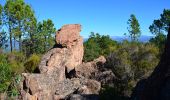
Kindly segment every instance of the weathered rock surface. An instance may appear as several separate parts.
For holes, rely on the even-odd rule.
[[[57,31],[56,36],[56,43],[57,43],[54,47],[54,48],[47,52],[43,57],[40,64],[39,68],[41,73],[51,73],[50,71],[54,69],[56,67],[61,66],[61,65],[66,67],[67,72],[69,72],[74,69],[74,68],[82,63],[83,56],[84,52],[83,43],[83,38],[79,35],[80,29],[81,31],[81,26],[77,24],[72,24],[70,25],[65,25],[60,29]]]
[[[78,98],[81,100],[94,100],[98,99],[98,96],[97,96],[99,92],[101,87],[101,83],[97,81],[97,77],[101,77],[100,76],[98,73],[96,74],[97,69],[105,63],[105,58],[101,57],[89,63],[83,63],[82,65],[83,53],[84,53],[83,48],[83,41],[82,37],[80,37],[79,33],[81,29],[79,24],[73,24],[71,25],[66,25],[64,26],[57,32],[56,37],[56,45],[43,56],[38,68],[40,72],[35,74],[25,73],[22,74],[23,78],[23,80],[21,83],[21,89],[20,93],[23,100],[58,100],[63,99],[70,100],[68,99],[74,100],[78,100]],[[99,75],[95,78],[91,78],[93,74]],[[81,71],[86,69],[88,69],[89,73],[87,72],[83,72]],[[81,72],[78,74],[82,77],[78,77],[77,71]],[[73,72],[73,75],[69,74]],[[84,74],[88,74],[85,77]]]
[[[81,25],[77,24],[73,24],[75,25],[65,25],[60,29],[56,32],[56,40],[57,44],[60,44],[67,47],[72,47],[70,46],[74,45],[75,41],[76,41],[80,38],[80,34],[79,34],[81,30]]]
[[[109,69],[105,68],[104,64],[105,65],[106,60],[104,56],[100,56],[99,58],[93,60],[93,61],[85,63],[83,63],[77,67],[75,69],[76,73],[76,77],[83,78],[83,77],[96,80],[100,82],[103,85],[108,84],[106,85],[112,84],[115,77],[114,73],[110,70],[112,69]]]
[[[133,100],[170,100],[170,26],[169,28],[168,34],[167,36],[167,40],[165,46],[164,52],[159,63],[151,75],[151,76],[146,79],[139,81],[135,88],[131,98]]]

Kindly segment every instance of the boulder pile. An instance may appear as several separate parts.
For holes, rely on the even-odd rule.
[[[107,81],[112,81],[112,80],[114,76],[112,72],[110,71],[100,70],[99,66],[101,69],[106,61],[105,57],[101,57],[91,62],[83,63],[82,61],[84,52],[83,43],[83,39],[80,35],[81,27],[81,25],[77,24],[68,24],[70,25],[65,25],[60,29],[56,32],[56,43],[53,48],[48,51],[42,58],[38,68],[40,72],[40,73],[22,73],[23,79],[21,82],[21,92],[20,90],[22,100],[62,100],[60,99],[69,100],[96,100],[98,99],[98,95],[101,87],[101,83],[103,84]],[[104,77],[108,77],[109,75],[109,78],[101,78]]]

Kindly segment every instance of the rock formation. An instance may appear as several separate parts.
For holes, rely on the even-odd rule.
[[[101,83],[103,84],[107,82],[108,81],[112,81],[112,80],[114,76],[112,72],[110,71],[104,71],[103,66],[106,61],[105,57],[100,57],[97,59],[91,62],[86,63],[82,63],[83,55],[84,51],[83,50],[83,40],[79,33],[81,29],[81,26],[77,24],[73,24],[71,25],[66,25],[57,31],[56,36],[56,43],[54,47],[50,50],[43,56],[38,68],[40,72],[41,73],[32,73],[34,74],[27,73],[23,73],[23,79],[21,83],[21,89],[20,93],[21,93],[22,100],[58,100],[62,99],[71,100],[96,100],[98,99],[98,95],[101,87]],[[108,77],[109,75],[109,78],[105,78]]]
[[[133,100],[170,100],[170,26],[169,28],[168,34],[167,36],[167,40],[165,46],[164,53],[162,55],[161,59],[159,63],[151,75],[151,76],[146,79],[139,81],[135,88],[131,98]]]
[[[76,73],[76,77],[80,78],[84,77],[90,79],[96,80],[100,82],[102,86],[103,85],[113,85],[113,81],[115,77],[115,76],[112,71],[111,69],[105,68],[105,66],[106,60],[104,56],[100,56],[99,58],[93,60],[93,61],[85,63],[83,63],[77,67],[75,69]]]
[[[51,70],[53,71],[53,67],[54,68],[61,66],[65,66],[65,67],[68,73],[69,72],[74,69],[74,68],[82,63],[83,56],[84,52],[83,43],[83,39],[79,34],[79,33],[81,30],[81,26],[77,24],[73,25],[66,25],[64,26],[56,32],[56,43],[55,47],[46,53],[43,57],[39,67],[41,73],[50,73],[50,69]]]

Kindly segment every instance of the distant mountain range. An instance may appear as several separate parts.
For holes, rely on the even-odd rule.
[[[116,41],[121,42],[124,40],[126,40],[130,41],[131,40],[130,37],[126,36],[111,36],[111,39]],[[139,41],[142,42],[148,42],[153,36],[142,35],[141,37],[140,35]],[[89,38],[84,38],[84,41],[87,41],[88,39]]]
[[[113,36],[111,37],[114,41],[115,40],[119,42],[124,41],[122,40],[126,40],[130,41],[132,39],[130,37],[126,36]],[[154,36],[151,36],[143,35],[139,37],[139,41],[142,42],[147,42]]]
[[[116,41],[121,42],[124,40],[126,40],[130,41],[131,40],[130,37],[124,36],[111,36],[111,39]],[[141,37],[140,35],[139,41],[142,42],[148,42],[153,36],[142,35]],[[8,40],[8,44],[7,42],[8,46],[5,51],[10,51],[10,46],[9,48],[10,44]],[[16,50],[20,49],[19,48],[19,44],[16,40]],[[88,40],[88,38],[84,38],[84,42]],[[14,44],[14,41],[13,42]]]

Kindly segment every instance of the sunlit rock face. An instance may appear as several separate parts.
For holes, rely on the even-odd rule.
[[[170,100],[170,27],[168,32],[167,39],[165,46],[164,53],[163,53],[160,61],[151,75],[151,76],[146,79],[139,81],[135,88],[131,97],[132,100]]]
[[[67,72],[69,72],[74,69],[74,68],[82,63],[83,56],[84,52],[83,43],[83,39],[80,35],[81,27],[81,25],[77,24],[68,24],[70,25],[65,25],[60,29],[56,32],[56,44],[53,49],[52,49],[44,55],[40,64],[39,68],[41,73],[51,73],[51,71],[55,71],[53,69],[60,66],[64,66],[66,68]]]
[[[22,73],[23,79],[20,86],[21,90],[21,92],[20,90],[22,100],[59,100],[64,99],[70,100],[68,99],[77,100],[81,97],[85,100],[91,98],[91,100],[98,99],[98,95],[101,87],[101,83],[95,79],[83,76],[84,77],[77,77],[76,70],[78,71],[83,70],[85,66],[82,63],[83,56],[84,52],[83,45],[83,40],[80,34],[81,29],[81,25],[75,24],[68,24],[70,25],[65,25],[60,29],[56,32],[56,43],[53,48],[46,53],[42,58],[38,68],[40,72],[41,73],[31,73],[33,74],[27,73]],[[95,70],[97,70],[96,63],[99,63],[104,64],[105,60],[104,56],[89,63],[96,66],[86,66],[90,69],[96,67]],[[84,72],[80,73],[83,74]]]

